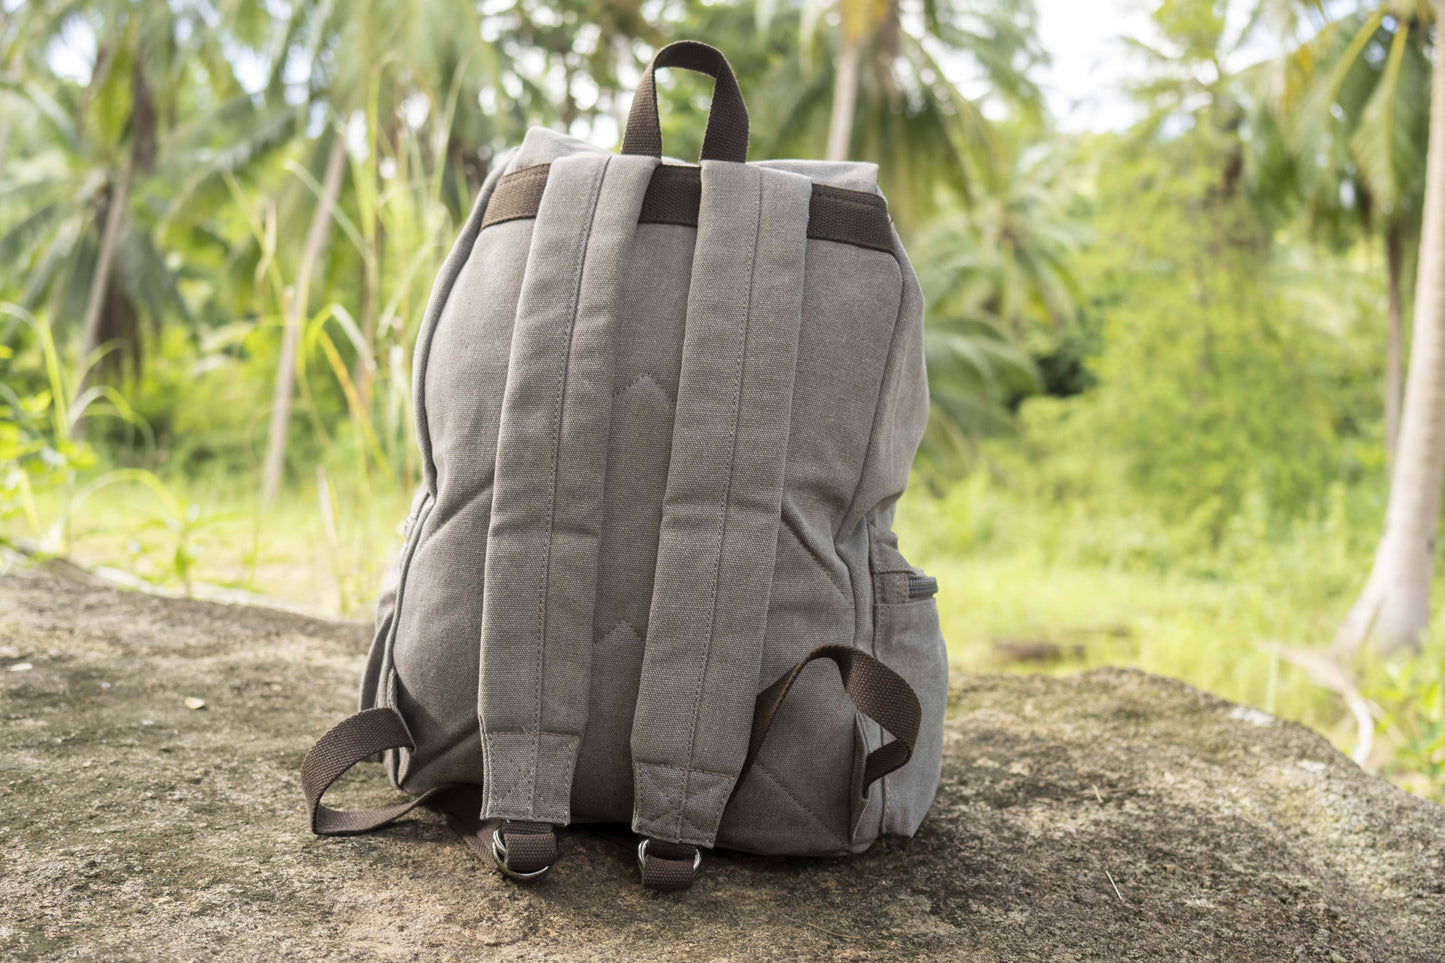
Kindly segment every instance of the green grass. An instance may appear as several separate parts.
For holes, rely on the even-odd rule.
[[[38,534],[13,518],[5,525],[5,534],[34,542],[47,535],[46,548],[64,550],[84,564],[115,567],[166,589],[185,591],[187,581],[247,591],[327,616],[368,618],[379,581],[400,541],[400,528],[409,504],[409,495],[391,485],[365,495],[332,485],[330,524],[323,509],[320,479],[307,488],[294,487],[272,504],[262,507],[254,493],[241,493],[229,478],[165,483],[171,498],[181,503],[188,523],[182,559],[176,514],[165,498],[140,485],[113,485],[70,510],[68,546],[63,543],[52,520],[61,518],[66,498],[53,491],[37,500],[47,531]]]
[[[1103,665],[1125,665],[1182,680],[1207,691],[1313,727],[1346,752],[1358,736],[1342,701],[1278,654],[1275,643],[1314,649],[1327,645],[1368,562],[1367,540],[1345,538],[1328,523],[1299,526],[1290,535],[1180,558],[1168,530],[1143,515],[1115,515],[1029,501],[977,476],[939,498],[912,493],[901,503],[896,521],[901,546],[912,562],[938,578],[940,613],[954,672],[1017,671],[1071,672]],[[264,510],[228,476],[168,484],[166,496],[137,483],[115,483],[72,511],[70,553],[85,563],[111,565],[170,588],[184,590],[186,580],[245,590],[328,615],[366,619],[382,574],[398,546],[410,495],[390,485],[369,495],[349,488],[333,489],[332,523],[326,521],[319,480],[294,488]],[[1362,686],[1384,717],[1368,766],[1415,790],[1439,797],[1445,790],[1445,717],[1439,690],[1445,634],[1437,627],[1423,656],[1390,664],[1361,661]],[[53,491],[39,501],[41,518],[57,519],[65,500]],[[187,517],[183,563],[178,565],[177,505]],[[7,535],[34,538],[14,517],[6,523]],[[1045,658],[1016,658],[1025,649]]]
[[[1052,672],[1106,665],[1128,665],[1180,679],[1207,690],[1332,732],[1340,718],[1329,696],[1280,660],[1274,649],[1261,644],[1284,634],[1277,630],[1293,622],[1313,621],[1306,612],[1283,612],[1248,586],[1051,563],[1030,552],[1001,556],[936,557],[924,561],[940,581],[940,611],[953,665],[964,671],[1039,667],[1033,662],[1009,662],[1010,653],[1023,649],[1051,648],[1062,656],[1042,662]]]
[[[1347,537],[1329,520],[1295,526],[1286,534],[1170,561],[1161,545],[1170,535],[1146,516],[1079,512],[1075,508],[1029,502],[979,477],[959,486],[940,499],[915,494],[902,500],[896,521],[901,546],[912,562],[938,578],[940,615],[955,671],[1037,671],[1063,673],[1105,665],[1124,665],[1179,679],[1198,688],[1315,728],[1346,753],[1354,750],[1359,734],[1340,696],[1318,685],[1280,653],[1280,647],[1317,650],[1327,647],[1369,566],[1368,538]],[[1365,651],[1355,665],[1361,689],[1383,718],[1366,766],[1410,788],[1445,801],[1445,706],[1439,683],[1445,672],[1445,631],[1437,624],[1421,655],[1380,660]],[[1047,651],[1048,658],[1017,660],[1018,650]]]

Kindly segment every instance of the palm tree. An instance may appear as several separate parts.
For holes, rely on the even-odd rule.
[[[282,486],[304,320],[309,316],[312,283],[338,215],[347,168],[346,129],[352,118],[364,120],[366,154],[352,163],[351,178],[359,234],[361,342],[352,378],[361,408],[369,408],[384,244],[377,212],[383,160],[396,157],[405,138],[403,112],[410,98],[420,98],[431,112],[439,112],[450,91],[453,103],[470,91],[475,99],[482,64],[467,61],[482,46],[475,5],[464,2],[439,2],[335,4],[326,0],[311,0],[293,8],[276,68],[300,51],[312,67],[307,77],[308,101],[329,120],[312,149],[323,169],[296,272],[296,283],[287,296],[262,479],[262,500],[273,500]],[[457,201],[466,202],[460,184],[472,180],[450,127],[438,167],[453,157],[461,161],[453,182]]]
[[[273,497],[281,485],[299,359],[300,329],[314,294],[343,305],[356,318],[349,404],[369,418],[379,356],[405,350],[406,334],[415,332],[398,313],[397,297],[416,285],[430,254],[439,254],[454,221],[464,216],[496,150],[517,141],[528,123],[558,122],[569,127],[609,108],[600,97],[584,105],[577,95],[580,76],[615,86],[618,64],[633,58],[624,36],[653,37],[637,2],[566,0],[540,11],[521,3],[484,12],[471,0],[372,0],[349,4],[310,0],[294,7],[287,40],[312,66],[307,82],[309,101],[355,138],[359,148],[346,166],[342,141],[328,138],[330,153],[313,144],[312,217],[285,317],[262,485],[264,497]],[[313,283],[322,256],[345,292],[335,296]],[[346,242],[325,253],[331,222],[342,218]],[[590,42],[582,39],[576,27],[585,22],[599,29]],[[540,55],[537,61],[517,54],[523,50]]]
[[[1295,191],[1303,197],[1309,221],[1317,234],[1337,236],[1355,222],[1368,234],[1379,235],[1384,253],[1387,331],[1385,402],[1387,456],[1393,461],[1400,422],[1404,317],[1402,289],[1421,211],[1428,121],[1431,11],[1425,0],[1385,0],[1369,9],[1352,12],[1322,25],[1277,63],[1261,65],[1265,96],[1279,117],[1278,124],[1290,149],[1290,173]],[[1303,4],[1305,15],[1324,16],[1321,6],[1314,0]]]
[[[1445,473],[1445,56],[1441,56],[1438,41],[1432,75],[1428,144],[1425,167],[1424,208],[1415,296],[1414,333],[1397,452],[1383,533],[1368,580],[1335,638],[1337,650],[1347,652],[1359,646],[1372,632],[1386,648],[1417,648],[1429,623],[1431,579]],[[1445,0],[1436,9],[1437,23],[1445,21]]]
[[[284,313],[284,326],[269,427],[268,443],[263,470],[262,499],[269,502],[279,494],[284,472],[288,433],[302,329],[313,275],[328,239],[340,190],[346,157],[344,133],[332,132],[326,154],[326,164],[321,189],[298,264],[296,286],[289,293]]]
[[[27,309],[47,304],[49,317],[60,323],[79,322],[77,393],[99,372],[116,371],[121,356],[138,368],[143,352],[142,318],[157,324],[167,314],[191,321],[191,313],[165,251],[168,241],[185,233],[182,222],[204,215],[204,205],[193,204],[214,174],[239,171],[288,138],[295,112],[252,100],[233,75],[220,36],[197,9],[129,0],[116,0],[87,9],[61,3],[32,2],[15,14],[15,41],[22,51],[4,84],[42,130],[41,163],[27,164],[23,177],[0,192],[0,216],[7,219],[0,241],[0,258],[25,280],[18,296]],[[56,75],[44,52],[68,30],[83,32],[95,41],[89,78],[82,85]],[[97,358],[108,345],[122,348],[97,369]]]
[[[1059,341],[1077,322],[1075,287],[1067,262],[1082,240],[1080,229],[1067,210],[1069,199],[1064,172],[1071,156],[1047,145],[1009,144],[994,164],[984,169],[973,203],[962,210],[944,209],[920,232],[916,266],[930,310],[925,342],[932,406],[929,431],[924,440],[924,461],[946,471],[969,454],[977,437],[1013,429],[1006,406],[1042,388],[1040,372],[1021,344]]]
[[[953,53],[967,52],[982,68],[995,89],[1016,96],[1037,111],[1039,94],[1027,81],[1016,55],[1025,54],[1032,63],[1043,58],[1034,41],[1032,3],[1007,0],[946,5],[930,0],[922,4],[922,34],[914,37],[905,32],[900,0],[830,0],[837,22],[832,100],[825,157],[831,160],[847,159],[854,137],[858,94],[866,57],[870,70],[869,84],[896,108],[905,89],[905,79],[910,73],[922,77],[935,75],[933,92],[957,106],[960,99],[929,52],[930,40]],[[816,8],[809,11],[808,22],[815,27],[825,19]],[[959,115],[967,124],[979,121],[970,111]],[[804,41],[814,40],[805,29]]]
[[[908,9],[898,0],[804,0],[778,13],[773,4],[759,3],[762,26],[749,38],[754,51],[739,45],[739,59],[752,67],[759,44],[770,53],[755,71],[739,72],[751,90],[766,90],[756,148],[770,156],[820,156],[875,161],[894,214],[904,226],[921,223],[932,212],[940,186],[967,196],[975,163],[989,163],[998,148],[996,126],[984,115],[982,100],[991,98],[1036,122],[1042,118],[1042,96],[1028,77],[1030,68],[1045,58],[1033,31],[1033,7],[1030,0],[977,0],[948,4],[925,0],[918,9]],[[989,91],[983,99],[964,96],[943,64],[971,67]],[[718,23],[738,16],[723,7],[703,7],[694,14],[712,36]],[[794,50],[779,49],[788,35],[798,37]]]
[[[1005,402],[1037,391],[1040,383],[1038,370],[990,308],[998,302],[1000,292],[987,282],[978,285],[976,278],[990,274],[989,255],[978,246],[979,237],[968,223],[953,219],[942,219],[922,232],[921,251],[938,253],[938,257],[924,257],[915,265],[930,308],[924,334],[924,349],[930,394],[930,417],[920,451],[920,464],[940,480],[955,478],[969,463],[981,438],[1011,432],[1014,426]]]

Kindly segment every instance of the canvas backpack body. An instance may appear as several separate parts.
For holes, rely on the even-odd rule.
[[[539,128],[494,168],[437,279],[415,350],[415,413],[424,477],[382,592],[357,714],[321,738],[302,771],[317,833],[362,833],[423,802],[443,811],[466,840],[511,876],[539,875],[556,859],[555,828],[586,822],[628,823],[638,835],[645,883],[663,889],[687,886],[705,848],[721,847],[763,854],[832,855],[864,851],[880,834],[913,835],[931,804],[939,780],[948,665],[930,580],[901,556],[890,524],[927,417],[920,292],[868,163],[747,161],[747,115],[730,68],[714,49],[687,41],[661,50],[638,87],[621,155]],[[661,65],[701,70],[718,80],[699,166],[662,162],[653,73]],[[360,813],[327,809],[319,797],[351,763],[378,755],[409,803]]]

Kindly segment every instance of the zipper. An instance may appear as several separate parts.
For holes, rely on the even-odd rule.
[[[436,501],[436,496],[429,491],[423,497],[415,512],[410,514],[403,528],[404,536],[403,553],[390,625],[384,651],[378,690],[377,705],[395,707],[393,652],[400,623],[403,602],[412,561],[419,547],[421,527]]]
[[[908,593],[910,601],[933,597],[937,594],[938,587],[936,578],[931,576],[910,574],[908,578]]]

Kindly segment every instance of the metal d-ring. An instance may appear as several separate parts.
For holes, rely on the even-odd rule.
[[[545,874],[553,867],[551,863],[538,870],[524,873],[510,869],[506,864],[507,848],[503,839],[501,825],[493,830],[491,846],[492,853],[499,871],[506,876],[518,880],[524,881],[538,878]]]
[[[644,872],[646,871],[646,862],[648,845],[652,841],[650,837],[644,837],[640,842],[637,849],[637,856],[639,868]],[[700,848],[694,846],[693,869],[694,874],[698,869],[702,858]]]

